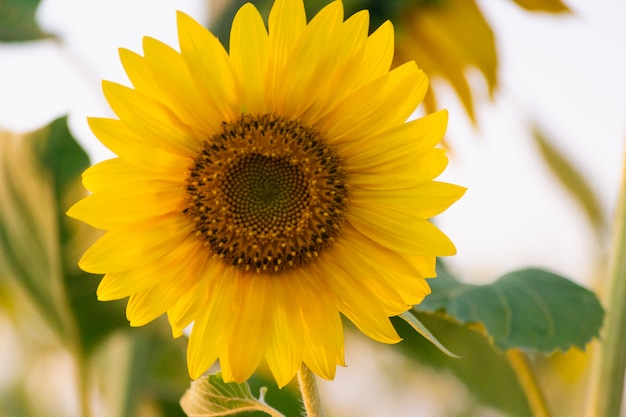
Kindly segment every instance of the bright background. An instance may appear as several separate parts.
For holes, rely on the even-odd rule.
[[[452,151],[450,165],[442,179],[469,187],[466,196],[435,221],[457,244],[458,255],[447,261],[459,277],[476,282],[487,282],[508,271],[532,265],[548,268],[600,291],[603,281],[596,279],[605,264],[608,239],[599,243],[579,207],[547,169],[530,134],[529,124],[537,124],[583,174],[598,197],[606,216],[612,219],[623,164],[626,129],[626,4],[618,0],[568,0],[574,14],[557,16],[526,12],[507,0],[478,1],[495,33],[499,58],[500,87],[492,101],[479,74],[470,74],[476,91],[477,127],[472,125],[450,89],[439,80],[431,80],[440,91],[448,89],[447,94],[439,95],[441,105],[451,111],[447,140]],[[85,117],[111,115],[99,89],[102,78],[127,83],[116,51],[120,46],[140,52],[142,36],[149,35],[176,46],[175,9],[179,9],[206,23],[211,12],[206,0],[43,0],[37,18],[45,31],[58,35],[63,45],[51,41],[17,44],[0,44],[0,127],[20,132],[38,128],[69,112],[69,125],[95,163],[112,155],[89,132]],[[449,413],[456,406],[445,399],[451,393],[434,388],[408,394],[396,385],[391,392],[372,380],[387,359],[385,347],[375,347],[358,340],[347,341],[348,368],[339,370],[337,381],[321,385],[325,395],[342,416],[415,416],[415,409],[434,417],[442,403]],[[433,388],[441,374],[401,375],[397,378],[433,378]]]

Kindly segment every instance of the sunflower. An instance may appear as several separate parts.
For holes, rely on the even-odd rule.
[[[104,81],[104,94],[119,119],[89,118],[89,125],[97,137],[118,156],[89,168],[83,175],[84,186],[93,193],[73,206],[68,214],[106,232],[78,261],[83,270],[104,275],[97,292],[100,301],[129,297],[126,314],[132,326],[141,326],[166,313],[176,338],[193,322],[188,345],[188,371],[195,380],[219,358],[224,381],[245,381],[264,359],[280,387],[289,382],[303,363],[319,376],[332,380],[337,365],[344,365],[342,314],[371,339],[392,344],[400,340],[388,318],[404,312],[430,292],[425,278],[435,276],[435,257],[455,254],[453,243],[427,219],[443,211],[465,192],[462,187],[433,181],[448,164],[444,149],[435,148],[446,130],[447,114],[444,110],[407,123],[427,90],[427,78],[413,61],[390,70],[393,54],[393,27],[388,21],[368,36],[369,14],[364,10],[344,21],[341,1],[330,3],[307,24],[302,0],[277,0],[270,11],[267,28],[255,7],[246,3],[234,17],[228,53],[210,32],[182,12],[177,15],[180,52],[152,38],[144,38],[142,56],[121,48],[120,56],[133,88]]]

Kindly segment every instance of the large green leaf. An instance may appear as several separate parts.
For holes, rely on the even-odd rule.
[[[246,412],[259,411],[274,417],[284,417],[283,414],[271,407],[265,402],[264,397],[265,393],[262,391],[259,399],[254,397],[247,383],[226,383],[222,380],[221,373],[206,376],[192,382],[192,384],[181,400],[181,405],[186,414],[190,417],[215,417],[230,416]]]
[[[133,417],[137,415],[138,411],[137,407],[139,403],[148,401],[161,411],[162,417],[181,417],[185,415],[179,404],[180,399],[189,385],[189,377],[187,372],[185,348],[186,344],[184,340],[172,338],[170,329],[163,319],[149,325],[138,329],[129,329],[122,333],[128,338],[130,345],[129,365],[127,371],[124,389],[118,391],[124,397],[113,399],[121,404],[120,411],[117,417]]]
[[[0,42],[5,42],[26,41],[40,39],[48,36],[43,33],[37,24],[35,18],[35,12],[41,0],[0,0]]]
[[[432,312],[444,312],[462,324],[479,323],[483,325],[489,337],[497,348],[504,350],[518,348],[531,352],[550,353],[558,349],[566,350],[573,346],[583,349],[592,338],[598,335],[602,323],[604,312],[595,294],[588,290],[559,275],[540,269],[524,269],[507,274],[491,284],[485,285],[476,285],[460,283],[440,268],[438,279],[430,281],[433,291],[419,307],[420,311]]]

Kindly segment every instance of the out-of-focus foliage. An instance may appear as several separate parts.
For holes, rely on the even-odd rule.
[[[44,38],[49,36],[42,32],[35,20],[35,12],[41,0],[0,0],[0,42],[10,42],[35,40]]]
[[[0,133],[0,275],[2,281],[9,280],[11,284],[22,289],[33,302],[49,325],[59,336],[75,334],[63,285],[63,269],[58,228],[58,213],[54,179],[45,169],[38,156],[39,150],[44,147],[50,136],[47,128],[28,134]]]
[[[561,184],[581,206],[589,222],[592,226],[600,241],[606,231],[607,221],[597,196],[593,189],[585,178],[574,164],[555,146],[551,142],[547,136],[539,129],[535,127],[534,132],[534,138],[543,159],[554,175]]]
[[[421,365],[446,373],[450,373],[460,380],[468,391],[479,404],[497,409],[512,417],[531,417],[531,412],[524,394],[514,373],[503,354],[495,350],[488,340],[480,333],[440,315],[433,315],[429,313],[417,313],[417,317],[427,326],[448,349],[462,357],[462,359],[455,359],[441,353],[439,349],[413,330],[407,323],[395,317],[393,322],[403,340],[397,347],[411,360]]]
[[[84,194],[79,175],[89,164],[87,156],[75,141],[67,127],[66,119],[62,118],[39,130],[28,134],[0,132],[0,287],[2,294],[2,309],[9,309],[18,326],[30,325],[17,319],[32,312],[26,308],[35,308],[41,320],[49,326],[55,338],[73,358],[84,379],[76,382],[88,398],[93,386],[99,386],[113,417],[134,417],[140,404],[147,403],[163,417],[184,416],[178,402],[188,385],[185,357],[185,344],[171,338],[169,329],[161,322],[131,332],[124,315],[124,302],[100,303],[94,294],[100,278],[80,271],[77,266],[77,255],[96,238],[92,230],[65,216],[66,209]],[[5,392],[0,392],[1,415],[11,417],[37,414],[28,404],[33,402],[17,381]],[[128,347],[128,357],[124,362],[113,356],[104,361],[95,359],[105,357],[101,351],[109,349],[112,335],[120,336]],[[115,373],[117,380],[105,377],[111,372]],[[97,375],[98,383],[92,380],[88,375]],[[104,391],[116,393],[113,397],[107,395]],[[30,336],[26,330],[25,341]]]

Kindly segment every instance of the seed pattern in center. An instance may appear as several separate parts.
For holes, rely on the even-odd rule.
[[[303,126],[300,122],[269,114],[243,116],[235,122],[223,125],[222,131],[207,140],[190,168],[187,183],[187,206],[184,212],[193,220],[197,235],[214,254],[230,265],[261,273],[278,273],[310,262],[331,244],[340,231],[344,221],[344,213],[348,200],[348,192],[345,182],[345,171],[338,156],[315,129]]]

